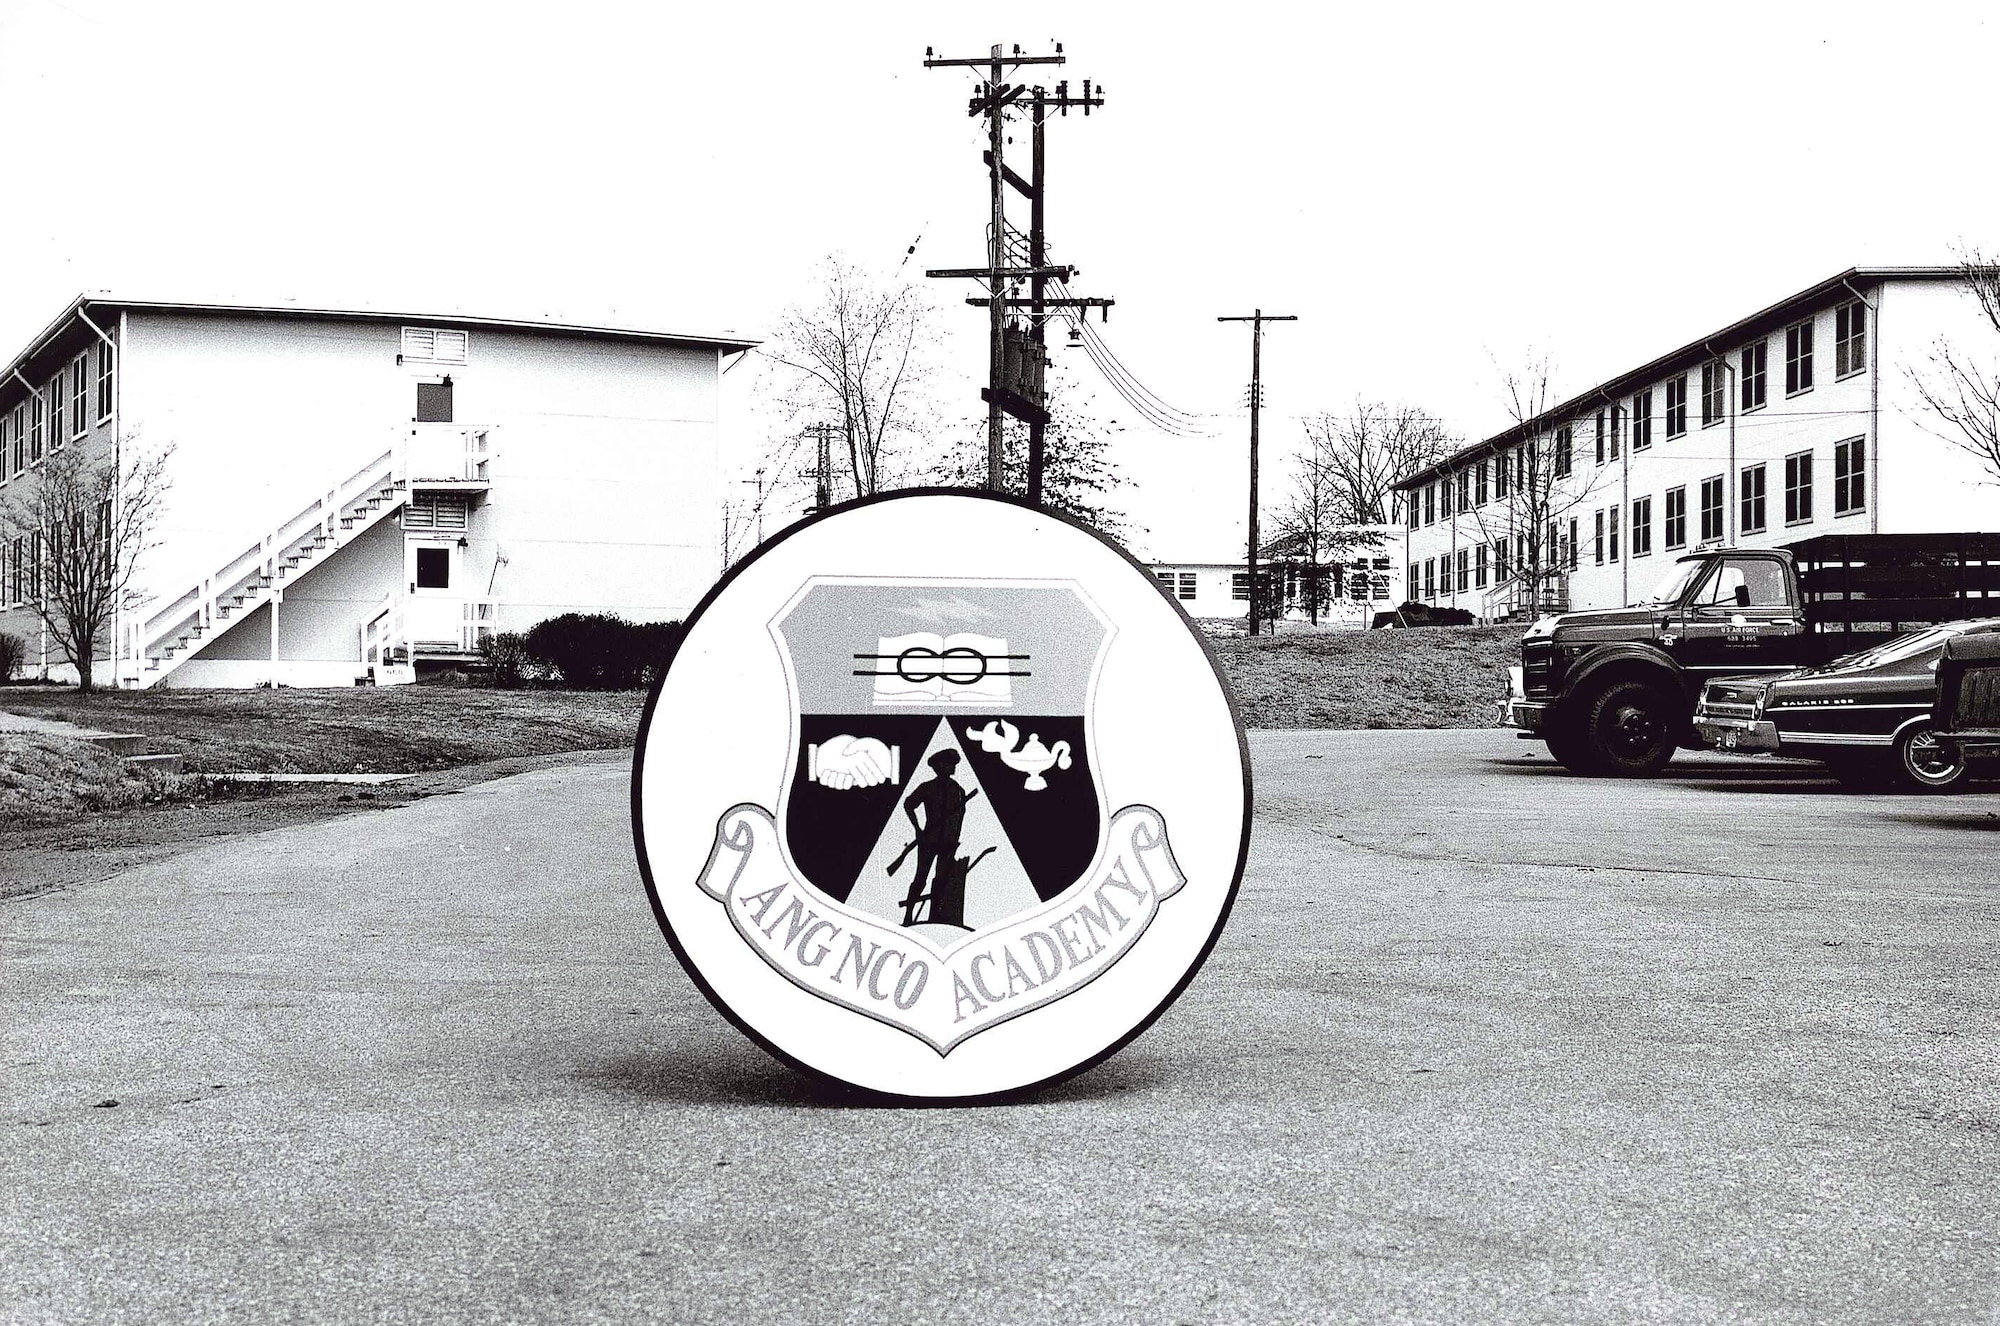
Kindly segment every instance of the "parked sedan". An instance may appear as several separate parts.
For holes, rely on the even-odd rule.
[[[1948,639],[2000,631],[2000,617],[1953,622],[1929,627],[1826,664],[1769,677],[1724,677],[1706,683],[1696,710],[1695,730],[1706,747],[1741,753],[1774,753],[1824,762],[1843,778],[1870,782],[1884,777],[1909,790],[1945,791],[1964,782],[1966,764],[1938,743],[1932,721],[1937,666]]]

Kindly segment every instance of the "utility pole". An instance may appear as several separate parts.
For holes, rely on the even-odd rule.
[[[816,490],[814,510],[825,510],[830,504],[830,485],[829,481],[831,424],[823,421],[810,425],[810,431],[816,436]]]
[[[758,467],[754,473],[754,478],[738,481],[747,485],[754,484],[757,492],[756,504],[754,509],[756,544],[760,546],[764,539],[763,520],[764,490],[764,476],[767,470],[763,467]]]
[[[1297,321],[1296,315],[1265,315],[1259,307],[1250,316],[1218,316],[1218,322],[1249,322],[1253,328],[1252,353],[1252,374],[1249,403],[1249,483],[1247,561],[1248,577],[1247,634],[1254,637],[1258,632],[1258,603],[1257,584],[1259,504],[1259,414],[1261,403],[1261,344],[1264,322]]]
[[[1045,428],[1048,420],[1042,387],[1047,310],[1052,307],[1109,308],[1111,299],[1048,300],[1045,282],[1075,276],[1075,268],[1047,264],[1044,231],[1044,123],[1048,110],[1102,106],[1101,88],[1096,96],[1087,80],[1081,98],[1071,98],[1067,83],[1059,83],[1053,98],[1043,89],[1002,83],[1005,71],[1024,64],[1064,64],[1060,43],[1051,56],[1024,56],[1017,45],[1009,56],[995,43],[987,57],[940,59],[927,47],[925,66],[983,68],[988,78],[970,104],[968,114],[988,116],[988,147],[984,155],[989,170],[991,209],[987,267],[980,269],[932,269],[925,274],[933,278],[963,277],[984,280],[987,295],[966,301],[989,311],[989,382],[982,395],[988,405],[988,488],[999,492],[1004,486],[1004,416],[1011,415],[1029,425],[1029,497],[1040,501]],[[1032,181],[1024,180],[1005,165],[1005,110],[1032,92]],[[1010,186],[1030,199],[1032,215],[1027,268],[1008,266],[1005,191]],[[1025,306],[1030,310],[1030,333],[1009,355],[1008,310]],[[1031,282],[1031,299],[1008,298],[1007,283],[1022,279]]]

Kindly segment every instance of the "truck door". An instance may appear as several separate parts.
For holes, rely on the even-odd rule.
[[[1734,672],[1783,671],[1798,666],[1802,616],[1783,562],[1772,557],[1720,557],[1682,611],[1681,639],[1672,650],[1697,681]]]

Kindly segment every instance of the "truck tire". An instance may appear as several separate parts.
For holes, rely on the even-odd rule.
[[[1566,720],[1560,721],[1549,721],[1544,732],[1544,739],[1553,758],[1574,773],[1592,773],[1587,746],[1575,724]]]
[[[1585,718],[1582,736],[1590,772],[1617,777],[1651,777],[1665,767],[1674,754],[1683,720],[1682,707],[1667,689],[1642,680],[1613,681],[1595,695],[1584,709]]]
[[[1946,792],[1962,787],[1966,780],[1966,767],[1962,758],[1946,756],[1937,741],[1931,723],[1926,719],[1911,726],[1895,743],[1888,769],[1890,785],[1897,791],[1924,793]]]

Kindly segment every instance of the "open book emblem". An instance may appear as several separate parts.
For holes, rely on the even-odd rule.
[[[1009,653],[1006,639],[962,632],[946,635],[919,632],[879,638],[876,652],[855,654],[855,675],[874,678],[872,705],[929,705],[1004,706],[1012,704],[1011,678],[1031,676],[1028,653]]]

